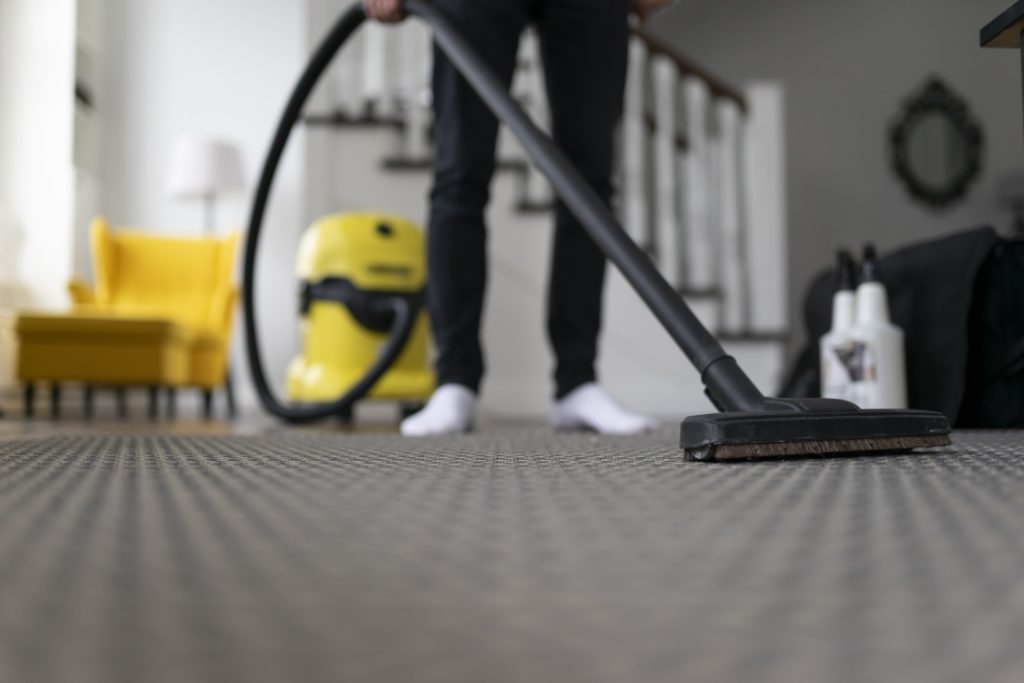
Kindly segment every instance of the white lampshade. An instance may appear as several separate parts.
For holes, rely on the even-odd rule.
[[[212,198],[243,191],[244,183],[240,153],[237,147],[231,144],[204,139],[187,137],[178,140],[173,149],[167,187],[168,194],[175,199],[189,199]]]

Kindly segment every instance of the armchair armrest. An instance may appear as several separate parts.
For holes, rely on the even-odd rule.
[[[234,313],[240,294],[239,288],[233,285],[218,288],[214,296],[214,300],[210,310],[210,322],[211,328],[226,337],[230,336]]]
[[[96,297],[92,288],[86,283],[77,279],[73,279],[66,285],[74,307],[94,305],[97,303]]]

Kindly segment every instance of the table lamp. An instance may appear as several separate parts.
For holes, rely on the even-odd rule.
[[[213,234],[215,227],[215,211],[217,198],[243,191],[244,185],[240,152],[236,146],[228,143],[193,137],[181,137],[173,148],[167,186],[168,193],[173,199],[202,200],[204,212],[203,230],[206,235]]]

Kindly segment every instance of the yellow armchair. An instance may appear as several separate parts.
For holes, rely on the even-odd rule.
[[[132,317],[168,319],[187,330],[190,346],[190,360],[187,384],[209,391],[225,384],[229,344],[234,312],[239,292],[233,281],[234,264],[240,235],[235,230],[221,238],[190,238],[168,237],[130,231],[112,232],[103,218],[93,220],[90,234],[95,285],[92,289],[80,282],[72,282],[69,286],[76,312]]]
[[[14,323],[19,342],[17,377],[24,383],[26,416],[32,416],[36,384],[50,383],[52,415],[59,415],[61,385],[65,382],[84,382],[86,416],[91,414],[93,387],[117,387],[120,414],[126,414],[125,392],[128,387],[146,386],[150,391],[150,415],[156,416],[158,387],[167,387],[172,395],[168,410],[174,409],[173,388],[191,386],[204,390],[204,413],[211,415],[213,390],[222,386],[226,389],[229,411],[235,412],[227,365],[233,314],[239,293],[232,280],[239,235],[235,231],[222,238],[173,238],[128,231],[112,233],[104,219],[96,219],[91,226],[91,245],[95,287],[76,280],[67,285],[74,306],[70,314],[25,311],[18,314]]]

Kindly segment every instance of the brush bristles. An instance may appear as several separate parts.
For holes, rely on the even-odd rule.
[[[814,440],[783,442],[711,445],[706,449],[686,449],[685,454],[688,459],[707,460],[738,460],[840,454],[851,454],[907,451],[917,448],[949,446],[952,442],[949,435],[921,435],[919,436],[900,436],[860,439]]]

